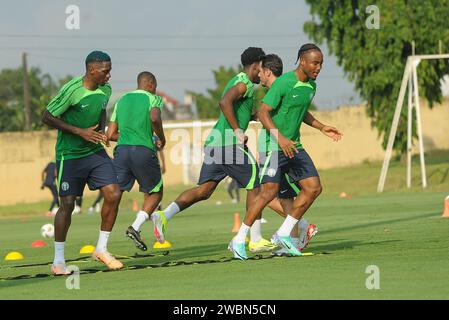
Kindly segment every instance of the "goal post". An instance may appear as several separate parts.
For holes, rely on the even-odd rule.
[[[433,54],[431,55],[412,55],[408,57],[404,71],[398,98],[393,119],[381,172],[379,179],[377,191],[383,192],[393,148],[405,96],[406,88],[408,92],[407,134],[407,187],[411,188],[411,166],[412,132],[412,113],[414,107],[416,114],[417,129],[420,159],[422,182],[423,188],[427,188],[427,183],[425,163],[424,153],[423,134],[421,114],[419,99],[419,92],[417,67],[422,60],[449,59],[449,54]]]

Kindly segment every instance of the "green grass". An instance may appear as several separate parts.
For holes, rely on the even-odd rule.
[[[380,195],[375,193],[380,164],[366,164],[356,167],[320,171],[325,191],[308,212],[306,218],[318,225],[320,232],[306,250],[317,255],[291,258],[279,258],[242,261],[229,261],[230,253],[225,249],[232,236],[231,229],[235,210],[244,215],[244,204],[231,205],[222,187],[208,202],[200,203],[180,214],[170,222],[168,238],[174,244],[168,255],[162,256],[152,248],[146,253],[157,253],[153,256],[122,260],[127,268],[123,271],[87,273],[96,270],[106,270],[103,266],[88,259],[72,263],[81,269],[80,290],[67,290],[65,284],[66,278],[54,277],[0,281],[0,299],[248,299],[449,299],[449,274],[447,270],[449,263],[449,220],[440,217],[449,186],[445,173],[449,165],[443,161],[430,160],[428,168],[429,188],[423,192],[416,177],[412,191],[405,188],[405,166],[394,162],[387,181],[387,192]],[[24,253],[25,261],[1,261],[0,266],[0,278],[49,273],[49,266],[14,268],[18,265],[51,262],[53,255],[52,242],[46,248],[31,248],[31,242],[40,238],[40,226],[53,220],[38,214],[40,203],[26,208],[19,205],[10,210],[0,209],[0,254],[2,259],[9,250]],[[81,257],[78,251],[84,244],[96,244],[100,219],[98,215],[74,215],[66,247],[66,260]],[[131,242],[124,237],[124,231],[134,218],[131,208],[132,201],[138,194],[126,194],[109,246],[110,251],[121,256],[131,256],[137,252]],[[369,265],[378,265],[380,272],[380,290],[368,290],[364,284],[369,275],[365,271]],[[268,221],[263,227],[263,233],[267,239],[281,225],[282,219],[267,209],[263,215]],[[183,187],[168,188],[164,203],[169,203]],[[151,223],[144,225],[144,238],[148,244],[152,244]],[[338,194],[342,191],[353,195],[353,199],[339,199]],[[209,261],[217,262],[182,265],[176,262]],[[418,165],[414,164],[415,176],[419,173]],[[270,254],[263,254],[262,258],[268,258]],[[215,205],[219,199],[223,205]],[[11,216],[11,211],[20,216]]]

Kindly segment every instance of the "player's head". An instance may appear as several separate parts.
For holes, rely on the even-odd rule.
[[[282,75],[283,69],[283,63],[280,57],[274,54],[267,54],[262,60],[260,64],[260,69],[259,74],[260,82],[264,87],[269,88],[276,78]]]
[[[155,77],[152,73],[147,71],[144,71],[138,74],[137,80],[138,88],[152,93],[156,93],[157,81]]]
[[[99,85],[103,85],[108,82],[111,76],[110,73],[112,67],[111,60],[110,56],[106,53],[101,51],[92,51],[86,58],[85,62],[86,68],[86,72],[89,76],[92,79]]]
[[[259,76],[260,62],[265,55],[264,51],[260,48],[256,47],[248,47],[241,55],[241,62],[245,71],[248,75],[251,82],[256,83],[260,82]]]
[[[322,67],[323,61],[323,55],[319,47],[312,43],[308,43],[301,46],[298,52],[297,61],[299,60],[299,68],[310,78],[314,80],[316,79]]]

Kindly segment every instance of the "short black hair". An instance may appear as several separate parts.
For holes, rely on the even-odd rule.
[[[261,48],[257,47],[248,47],[241,55],[241,62],[244,67],[248,66],[256,62],[260,62],[265,55],[264,51]]]
[[[298,62],[302,55],[309,51],[314,50],[321,52],[321,50],[319,47],[312,43],[308,43],[301,46],[298,52],[297,59],[295,63],[295,64]]]
[[[149,80],[150,82],[157,83],[156,78],[153,73],[146,71],[140,72],[137,78],[137,81],[138,85],[144,80]]]
[[[283,68],[283,64],[282,60],[278,55],[274,54],[268,54],[263,57],[262,62],[262,68],[265,68],[271,70],[273,74],[278,78],[281,74],[282,76]]]
[[[91,51],[93,52],[89,53],[85,60],[85,62],[86,68],[90,63],[95,62],[110,62],[111,60],[110,56],[106,53],[101,51]]]

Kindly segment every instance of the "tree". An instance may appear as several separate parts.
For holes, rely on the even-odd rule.
[[[349,80],[354,81],[356,90],[367,103],[367,112],[373,126],[378,129],[379,135],[383,135],[383,147],[386,148],[392,120],[407,57],[412,54],[412,42],[415,41],[415,54],[426,54],[439,53],[440,43],[443,51],[447,51],[449,47],[449,0],[385,0],[375,2],[379,12],[380,22],[378,30],[366,27],[376,12],[370,11],[372,1],[364,0],[325,0],[319,1],[307,0],[313,19],[318,17],[319,21],[309,21],[304,24],[304,31],[317,43],[326,43],[331,54],[335,54],[339,65],[342,66]],[[430,107],[442,101],[442,95],[440,81],[445,74],[449,74],[449,60],[439,60],[437,61],[424,61],[418,66],[420,94],[428,101]],[[407,126],[405,119],[407,111],[404,107],[403,110],[394,148],[401,153],[406,152]]]
[[[25,128],[23,93],[23,69],[20,67],[16,69],[5,69],[0,72],[0,131],[21,131]],[[42,113],[49,102],[58,89],[51,77],[47,74],[43,74],[39,68],[33,67],[28,72],[29,87],[31,99],[32,130],[40,130],[43,126],[41,119]]]
[[[238,73],[242,70],[240,69],[235,69],[232,67],[227,68],[223,66],[219,66],[218,70],[213,70],[214,77],[216,84],[216,89],[207,89],[207,95],[201,93],[189,92],[192,96],[195,101],[198,108],[198,114],[200,118],[218,118],[220,112],[219,103],[224,89],[228,81]]]

